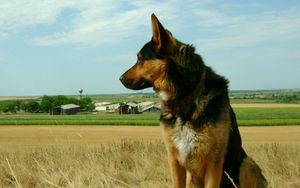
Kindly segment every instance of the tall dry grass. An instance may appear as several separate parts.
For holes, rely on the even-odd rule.
[[[116,187],[170,187],[171,183],[167,165],[167,159],[164,144],[159,140],[152,141],[126,140],[100,145],[76,145],[68,143],[54,143],[53,145],[23,148],[18,148],[0,149],[0,187],[94,187],[103,187],[107,188]],[[247,151],[257,162],[261,166],[271,188],[300,187],[300,144],[252,144],[244,145]]]
[[[94,187],[166,187],[170,184],[168,176],[166,157],[163,143],[159,141],[145,141],[123,140],[123,141],[96,146],[82,145],[76,145],[65,143],[56,143],[52,146],[38,147],[27,149],[18,148],[15,150],[11,149],[0,152],[0,187]]]
[[[265,176],[268,181],[269,187],[274,188],[300,188],[300,143],[287,143],[283,144],[275,143],[269,143],[267,144],[246,144],[245,148],[247,152],[259,165],[263,171]]]

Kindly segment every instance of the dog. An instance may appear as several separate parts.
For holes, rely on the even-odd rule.
[[[171,32],[165,29],[153,13],[151,17],[152,27],[152,40],[144,45],[141,50],[137,53],[137,60],[136,64],[123,74],[119,79],[125,87],[135,90],[139,90],[152,87],[159,97],[161,102],[162,112],[160,118],[160,123],[163,130],[163,136],[167,151],[169,164],[174,188],[195,187],[204,188],[228,188],[232,187],[247,188],[263,188],[267,187],[267,182],[260,169],[253,159],[248,156],[241,145],[241,139],[234,112],[230,105],[228,94],[228,81],[223,77],[215,73],[210,67],[205,65],[200,55],[195,53],[195,48],[191,45],[183,43],[172,36]]]

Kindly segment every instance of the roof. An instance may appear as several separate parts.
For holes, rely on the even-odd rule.
[[[144,107],[154,105],[155,103],[156,102],[147,101],[146,102],[142,102],[138,104],[140,107]]]
[[[107,106],[109,110],[110,109],[118,109],[120,105],[121,104],[111,104]]]
[[[107,109],[107,107],[105,106],[96,106],[94,110],[97,111],[106,111]]]
[[[65,104],[67,105],[62,105],[60,106],[62,110],[63,109],[67,109],[80,108],[80,106],[79,105],[71,104]]]
[[[133,107],[137,107],[138,105],[136,103],[128,102],[130,103],[126,103],[126,105]]]
[[[143,107],[141,111],[143,112],[148,110],[152,108],[155,108],[160,110],[162,108],[160,106],[156,105],[150,105],[146,106],[144,109]]]
[[[96,105],[94,106],[106,106],[111,104],[111,102],[99,102],[94,104]]]

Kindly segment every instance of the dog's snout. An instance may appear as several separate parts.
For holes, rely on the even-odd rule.
[[[134,81],[134,79],[127,78],[124,74],[120,76],[119,79],[124,86],[127,87],[133,83]]]
[[[124,75],[121,75],[119,78],[120,81],[122,82],[124,78]]]

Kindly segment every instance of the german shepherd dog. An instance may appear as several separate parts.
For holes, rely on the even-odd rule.
[[[130,89],[137,90],[152,87],[160,98],[162,109],[160,120],[163,131],[163,135],[166,146],[173,184],[173,188],[195,187],[204,188],[227,188],[231,187],[250,188],[263,188],[267,187],[267,183],[258,165],[251,158],[247,156],[241,145],[241,139],[238,128],[235,115],[229,103],[228,90],[228,81],[223,77],[217,74],[209,67],[205,65],[201,57],[195,53],[195,48],[191,45],[185,44],[175,39],[169,31],[165,29],[153,13],[151,17],[152,25],[152,40],[144,45],[141,50],[137,53],[137,63],[122,75],[120,79],[124,86]]]

